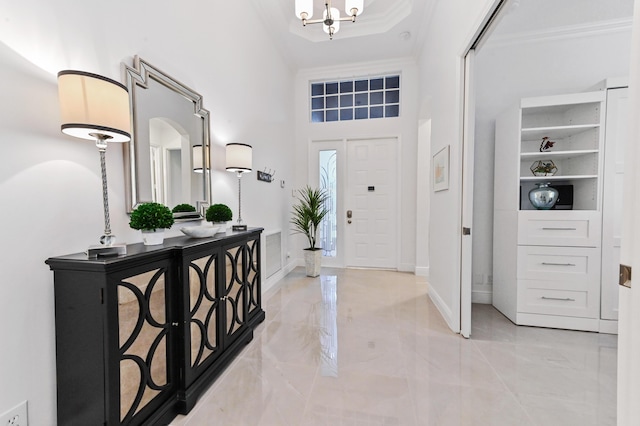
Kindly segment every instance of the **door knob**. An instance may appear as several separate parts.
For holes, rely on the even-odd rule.
[[[347,218],[350,219],[352,218],[352,210],[347,210]]]
[[[351,222],[353,221],[349,219],[347,222],[349,224],[353,223]]]

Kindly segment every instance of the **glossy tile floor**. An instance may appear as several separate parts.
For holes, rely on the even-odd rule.
[[[451,332],[426,294],[428,284],[420,277],[398,272],[323,268],[323,276],[316,278],[305,277],[303,269],[296,269],[265,297],[263,303],[268,319],[256,330],[254,339],[201,399],[189,415],[176,418],[172,425],[453,425],[581,425],[615,425],[617,336],[515,326],[489,305],[474,305],[472,339],[466,340]]]

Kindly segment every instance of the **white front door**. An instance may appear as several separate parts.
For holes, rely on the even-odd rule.
[[[338,213],[339,217],[345,224],[345,262],[347,267],[363,267],[397,269],[397,237],[399,230],[397,207],[400,198],[397,186],[397,139],[347,140],[347,169],[346,194],[343,211]]]

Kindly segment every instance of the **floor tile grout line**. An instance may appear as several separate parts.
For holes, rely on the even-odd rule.
[[[485,362],[493,372],[505,388],[511,397],[522,410],[525,414],[531,423],[531,425],[536,425],[536,423],[526,407],[523,405],[514,392],[507,384],[499,373],[491,363],[484,353],[472,338],[467,339],[472,343],[476,350],[480,355]]]

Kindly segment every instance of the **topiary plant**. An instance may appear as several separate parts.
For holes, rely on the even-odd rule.
[[[232,211],[227,205],[223,204],[213,204],[206,210],[206,214],[205,216],[207,221],[212,222],[226,222],[232,220]]]
[[[173,213],[192,212],[196,212],[196,208],[190,204],[184,203],[183,204],[179,204],[175,206],[172,210]]]
[[[158,229],[170,228],[174,222],[173,214],[169,208],[161,204],[150,202],[141,204],[132,211],[129,224],[132,229],[143,230],[150,230],[154,231]]]

